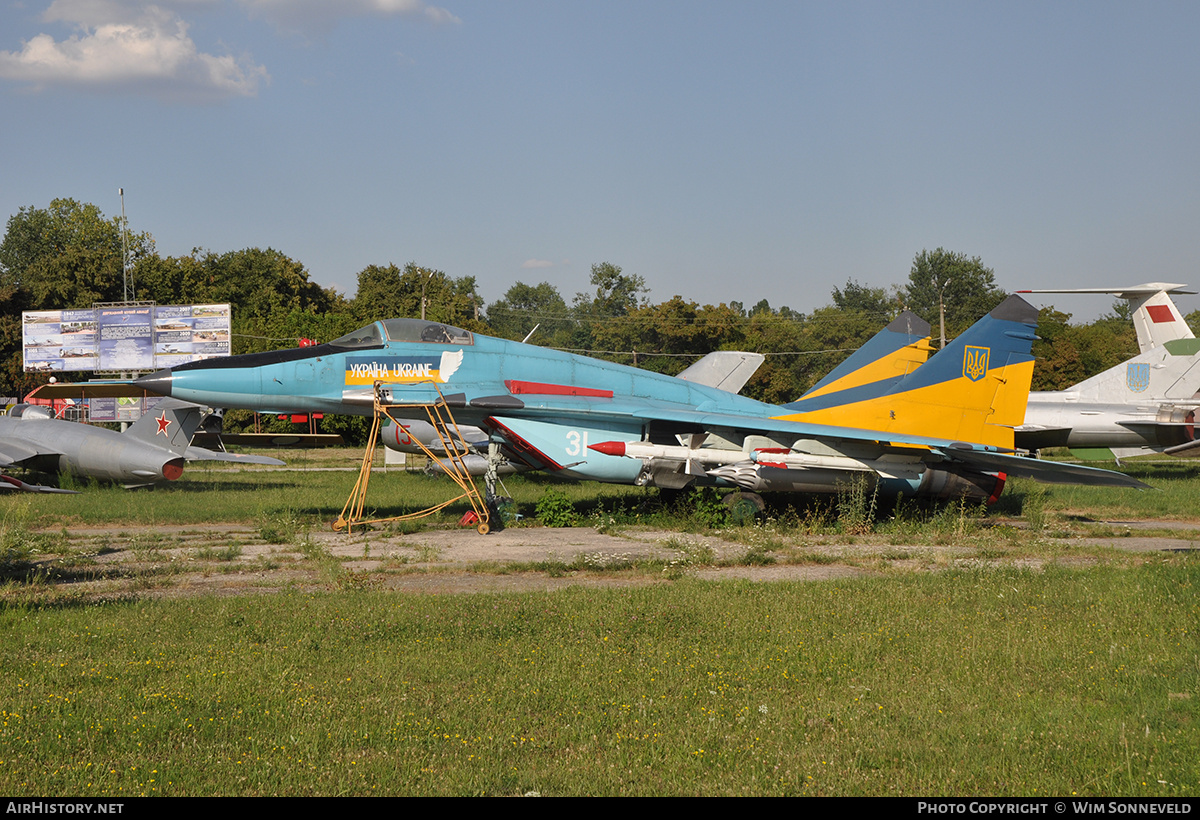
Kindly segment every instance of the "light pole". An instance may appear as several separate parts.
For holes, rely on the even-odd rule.
[[[435,271],[429,270],[426,273],[422,281],[421,310],[421,319],[426,320],[426,287]]]
[[[125,302],[129,301],[129,292],[130,286],[128,268],[127,233],[127,219],[126,221],[123,187],[119,187],[119,194],[121,202],[122,220],[122,257],[123,279],[123,298]]]
[[[945,323],[944,316],[944,290],[951,284],[952,280],[948,280],[944,282],[939,291],[939,306],[940,328],[940,344],[939,349],[944,349],[946,345]]]

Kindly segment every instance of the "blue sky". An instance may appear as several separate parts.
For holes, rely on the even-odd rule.
[[[122,185],[132,229],[150,231],[163,255],[273,246],[305,264],[316,282],[353,294],[357,272],[369,264],[419,264],[478,279],[484,300],[497,300],[512,283],[550,281],[567,297],[586,288],[591,264],[607,260],[645,278],[655,302],[679,294],[702,303],[768,301],[804,311],[829,303],[831,289],[851,279],[877,287],[905,281],[915,253],[939,247],[982,257],[1004,289],[1125,285],[1158,280],[1200,285],[1195,225],[1200,224],[1200,4],[1180,2],[576,2],[423,0],[0,0],[1,216],[69,196],[118,215]],[[1108,308],[1108,297],[1041,297],[1087,320]],[[1184,312],[1200,307],[1200,297],[1181,297]]]

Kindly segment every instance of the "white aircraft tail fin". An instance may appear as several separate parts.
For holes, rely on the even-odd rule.
[[[1133,319],[1139,342],[1139,350],[1144,351],[1162,348],[1167,342],[1183,339],[1193,339],[1194,335],[1166,290],[1161,290],[1148,296],[1125,296],[1133,309]]]

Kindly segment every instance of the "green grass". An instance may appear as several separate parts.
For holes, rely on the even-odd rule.
[[[528,476],[505,481],[526,526],[537,526],[537,510],[604,532],[647,526],[675,532],[661,541],[676,557],[639,559],[624,548],[525,565],[483,562],[469,571],[622,578],[638,586],[507,595],[419,596],[383,591],[387,577],[439,559],[437,547],[400,553],[372,572],[356,571],[311,538],[340,512],[355,475],[316,469],[329,455],[297,471],[190,470],[181,481],[148,493],[92,486],[79,496],[0,497],[0,692],[0,790],[10,795],[661,794],[716,795],[1162,795],[1194,798],[1200,785],[1200,645],[1199,560],[1192,551],[1135,555],[1055,537],[1058,533],[1122,539],[1130,529],[1088,520],[1195,519],[1195,469],[1187,464],[1133,467],[1157,492],[1037,486],[1014,480],[1001,503],[987,512],[965,505],[879,504],[863,496],[774,498],[757,522],[731,527],[712,492],[662,499],[657,492]],[[822,583],[700,582],[691,576],[700,566],[855,563],[873,577]],[[245,564],[252,573],[286,567],[293,579],[267,581],[285,593],[166,600],[186,574],[224,573]],[[367,504],[386,516],[431,505],[452,492],[447,481],[397,472],[373,477]],[[419,522],[371,533],[360,556],[417,527]],[[451,527],[464,505],[430,521]],[[102,563],[104,556],[128,550],[133,562]],[[249,559],[246,548],[281,545]],[[85,595],[85,580],[109,584]]]
[[[469,794],[734,795],[1168,795],[1194,798],[1200,785],[1200,661],[1196,636],[1200,566],[1194,558],[1176,556],[1125,569],[952,572],[820,584],[676,583],[610,591],[576,588],[548,594],[413,596],[364,591],[1,611],[0,791],[13,796]]]
[[[226,469],[207,470],[202,465],[190,468],[181,479],[149,490],[130,491],[117,486],[92,485],[78,495],[43,495],[22,519],[31,526],[141,524],[171,526],[219,523],[256,523],[283,530],[305,526],[326,526],[339,515],[353,487],[356,475],[346,471],[273,470],[233,472]],[[510,478],[505,482],[526,519],[534,520],[536,503],[549,488],[560,492],[584,517],[626,498],[629,505],[639,505],[656,494],[635,488],[561,481],[539,476]],[[384,516],[430,507],[459,492],[448,479],[398,471],[372,476],[366,508]],[[29,500],[15,493],[0,498],[0,513],[29,506]],[[471,507],[464,501],[449,508],[437,521],[451,523]]]
[[[220,463],[191,465],[183,478],[150,491],[130,491],[114,486],[90,485],[79,495],[44,495],[23,517],[30,527],[130,524],[173,526],[222,522],[259,524],[287,538],[290,530],[328,526],[338,516],[354,483],[354,471],[323,468],[355,466],[360,455],[351,450],[288,453],[290,469],[237,472]],[[553,522],[613,531],[628,526],[646,525],[684,531],[701,531],[725,525],[725,509],[711,490],[686,492],[665,500],[659,491],[623,486],[562,481],[539,473],[506,478],[505,485],[525,526],[539,522],[539,510]],[[1200,465],[1185,461],[1160,462],[1132,461],[1120,467],[1157,488],[1149,491],[1071,486],[1044,487],[1023,479],[1010,479],[1000,502],[988,511],[987,517],[1025,517],[1037,532],[1081,515],[1122,520],[1154,518],[1193,520],[1198,516],[1194,500]],[[906,529],[920,531],[932,525],[950,539],[962,511],[947,512],[934,505],[903,501],[897,513],[894,503],[847,491],[842,497],[786,495],[767,497],[768,508],[761,520],[775,520],[795,531],[839,533],[850,536],[883,532],[905,537]],[[367,511],[384,518],[434,505],[456,492],[449,480],[395,470],[372,476]],[[461,502],[430,522],[448,525],[470,508]],[[0,517],[29,504],[14,494],[0,499]],[[978,511],[970,508],[965,514],[978,518]]]

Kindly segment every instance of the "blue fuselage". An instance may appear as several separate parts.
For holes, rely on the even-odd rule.
[[[614,439],[639,440],[646,437],[649,424],[695,431],[710,414],[767,419],[778,408],[736,394],[639,369],[414,320],[389,320],[321,346],[220,358],[191,363],[146,376],[137,383],[153,391],[214,407],[232,407],[279,413],[316,412],[371,415],[377,383],[387,403],[419,405],[444,400],[459,423],[475,425],[531,446],[539,454],[529,459],[534,465],[559,469],[577,477],[622,482],[634,480],[640,468],[640,461],[589,452],[588,445]],[[428,333],[431,327],[446,328],[446,334]]]

